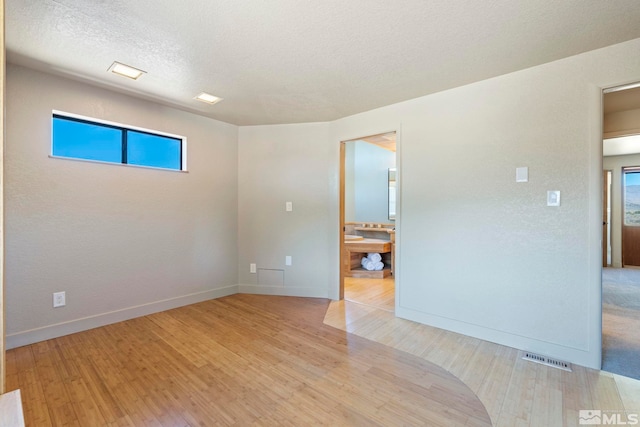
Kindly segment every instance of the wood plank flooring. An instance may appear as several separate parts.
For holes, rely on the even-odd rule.
[[[482,403],[464,383],[445,370],[419,357],[323,324],[329,300],[238,294],[119,323],[11,350],[7,354],[7,381],[9,390],[21,388],[27,426],[243,426],[377,425],[490,426],[490,418]],[[450,359],[456,367],[464,364],[458,355]],[[492,371],[501,372],[500,366],[488,366]]]
[[[350,277],[345,277],[345,293],[344,298],[349,301],[376,307],[391,312],[395,312],[395,294],[394,277],[389,277],[381,279],[360,278]]]
[[[597,409],[609,411],[626,411],[640,415],[640,381],[574,365],[572,373],[522,360],[518,350],[397,318],[390,311],[344,300],[332,302],[325,318],[325,323],[349,332],[414,355],[442,367],[463,380],[485,405],[494,425],[498,427],[529,426],[535,427],[562,426],[578,426],[578,411],[582,409]]]

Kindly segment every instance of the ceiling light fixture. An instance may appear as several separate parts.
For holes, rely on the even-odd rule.
[[[195,99],[212,105],[217,103],[223,100],[223,99],[207,93],[203,92],[193,98]]]
[[[135,80],[136,80],[144,74],[146,73],[145,71],[114,61],[108,70],[109,71],[115,74]]]

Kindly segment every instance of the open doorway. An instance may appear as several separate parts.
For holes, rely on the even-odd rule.
[[[395,310],[395,263],[396,199],[396,131],[341,142],[341,170],[340,213],[341,230],[340,255],[340,296],[346,300],[390,311]]]
[[[637,332],[640,328],[640,87],[631,87],[606,89],[603,99],[603,258],[602,285],[602,369],[611,372],[640,380],[640,337]]]

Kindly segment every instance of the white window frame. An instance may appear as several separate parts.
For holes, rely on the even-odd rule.
[[[104,164],[153,169],[176,172],[188,172],[187,167],[187,137],[179,135],[147,128],[110,121],[57,110],[52,110],[51,121],[51,140],[49,157],[53,158]],[[100,125],[105,125],[126,130],[137,131],[168,138],[177,139],[181,141],[181,170],[160,167],[131,164],[79,158],[54,155],[53,152],[54,145],[53,124],[54,116],[60,116],[83,121]]]

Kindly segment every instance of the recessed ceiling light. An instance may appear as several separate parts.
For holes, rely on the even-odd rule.
[[[203,92],[194,98],[194,99],[213,105],[223,100],[223,99],[207,93]]]
[[[136,68],[114,61],[108,70],[115,74],[117,74],[131,79],[136,80],[144,74],[147,73],[146,72]]]

